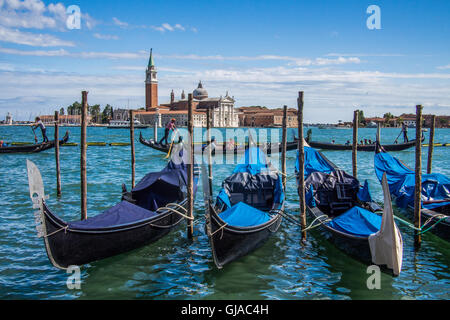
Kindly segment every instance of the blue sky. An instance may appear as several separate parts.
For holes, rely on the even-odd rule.
[[[450,114],[450,1],[193,1],[82,1],[0,0],[0,120],[9,110],[16,118],[27,120],[39,113],[47,113],[80,99],[81,90],[89,90],[89,103],[111,104],[115,107],[140,107],[144,106],[144,78],[149,49],[153,48],[159,79],[159,102],[167,102],[172,88],[178,98],[184,88],[186,93],[192,91],[201,79],[210,96],[224,95],[227,91],[236,98],[236,107],[250,105],[264,105],[269,107],[296,106],[297,91],[305,91],[305,116],[307,122],[334,122],[351,119],[353,110],[360,107],[369,117],[386,113],[414,112],[416,104],[424,104],[426,113]],[[368,30],[366,22],[370,15],[366,11],[370,5],[378,5],[381,11],[381,29]],[[77,5],[81,10],[81,29],[67,29],[67,7]]]

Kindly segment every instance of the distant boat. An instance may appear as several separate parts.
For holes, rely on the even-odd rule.
[[[368,128],[377,128],[377,124],[375,122],[371,121],[372,122],[368,122],[370,123],[365,126]]]
[[[130,128],[130,121],[128,120],[111,120],[108,126],[108,128],[115,129]],[[134,120],[134,128],[147,128],[149,127],[143,124],[138,120]]]

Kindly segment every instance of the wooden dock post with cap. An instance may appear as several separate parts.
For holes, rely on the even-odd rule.
[[[416,132],[415,155],[415,180],[414,203],[414,224],[416,228],[421,228],[421,197],[422,167],[421,161],[422,159],[422,146],[420,142],[421,141],[422,127],[422,105],[416,105]],[[421,242],[421,236],[417,230],[415,230],[414,243],[416,249],[420,248]]]
[[[131,180],[132,190],[135,186],[135,153],[134,134],[134,110],[129,110],[130,126],[130,133],[131,153]]]
[[[306,230],[305,232],[306,224],[306,205],[305,200],[304,177],[304,145],[303,122],[303,91],[300,91],[297,101],[298,105],[298,113],[297,117],[298,123],[298,144],[299,160],[298,187],[298,191],[300,202],[300,220],[302,231],[302,241],[306,241]]]
[[[187,207],[187,214],[192,220],[187,220],[187,237],[192,240],[193,236],[193,222],[194,214],[193,216],[194,200],[193,180],[194,158],[194,135],[193,112],[193,97],[192,93],[189,93],[188,98],[188,124],[189,144],[189,148],[188,153],[189,157],[187,166],[188,176],[187,196],[188,200]]]
[[[82,99],[81,122],[81,132],[80,145],[81,149],[80,162],[81,189],[81,220],[87,219],[87,171],[86,173],[87,167],[86,155],[87,145],[86,141],[87,129],[87,120],[88,106],[87,97],[88,91],[82,91]]]
[[[429,142],[428,151],[427,170],[427,174],[431,174],[432,172],[432,161],[434,146],[435,123],[435,115],[432,115],[431,120],[430,131]]]
[[[352,155],[352,169],[353,177],[357,178],[357,155],[358,135],[359,115],[359,110],[355,110],[354,112],[353,125],[353,134]]]
[[[282,130],[282,139],[281,162],[282,180],[283,188],[286,189],[286,159],[287,139],[287,107],[286,104],[283,108]]]
[[[59,135],[59,112],[55,110],[55,117],[54,115],[55,121],[54,126],[55,131],[54,133],[55,147],[55,151],[56,171],[56,179],[57,193],[57,197],[61,197],[61,182],[60,161],[60,156]]]
[[[210,197],[212,197],[212,152],[211,148],[208,148],[208,155],[207,153],[208,160],[207,158],[208,163],[208,167],[209,191]],[[211,125],[211,110],[209,107],[207,110],[207,142],[208,140],[210,144],[211,142],[211,131],[210,133]]]
[[[157,134],[158,129],[158,125],[157,121],[155,121],[154,126],[154,140],[156,144],[158,141],[158,132]]]

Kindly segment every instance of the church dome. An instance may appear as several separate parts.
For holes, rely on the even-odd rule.
[[[208,94],[207,90],[203,88],[201,81],[200,81],[197,88],[193,92],[193,98],[199,100],[205,99],[208,98]]]

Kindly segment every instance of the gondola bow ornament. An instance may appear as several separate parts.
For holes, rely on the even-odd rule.
[[[372,258],[372,262],[378,265],[386,265],[392,270],[394,275],[399,275],[402,267],[403,247],[403,243],[401,234],[395,223],[389,187],[385,172],[382,179],[382,184],[384,199],[384,207],[381,225],[381,227],[379,231],[369,236],[369,242]]]

